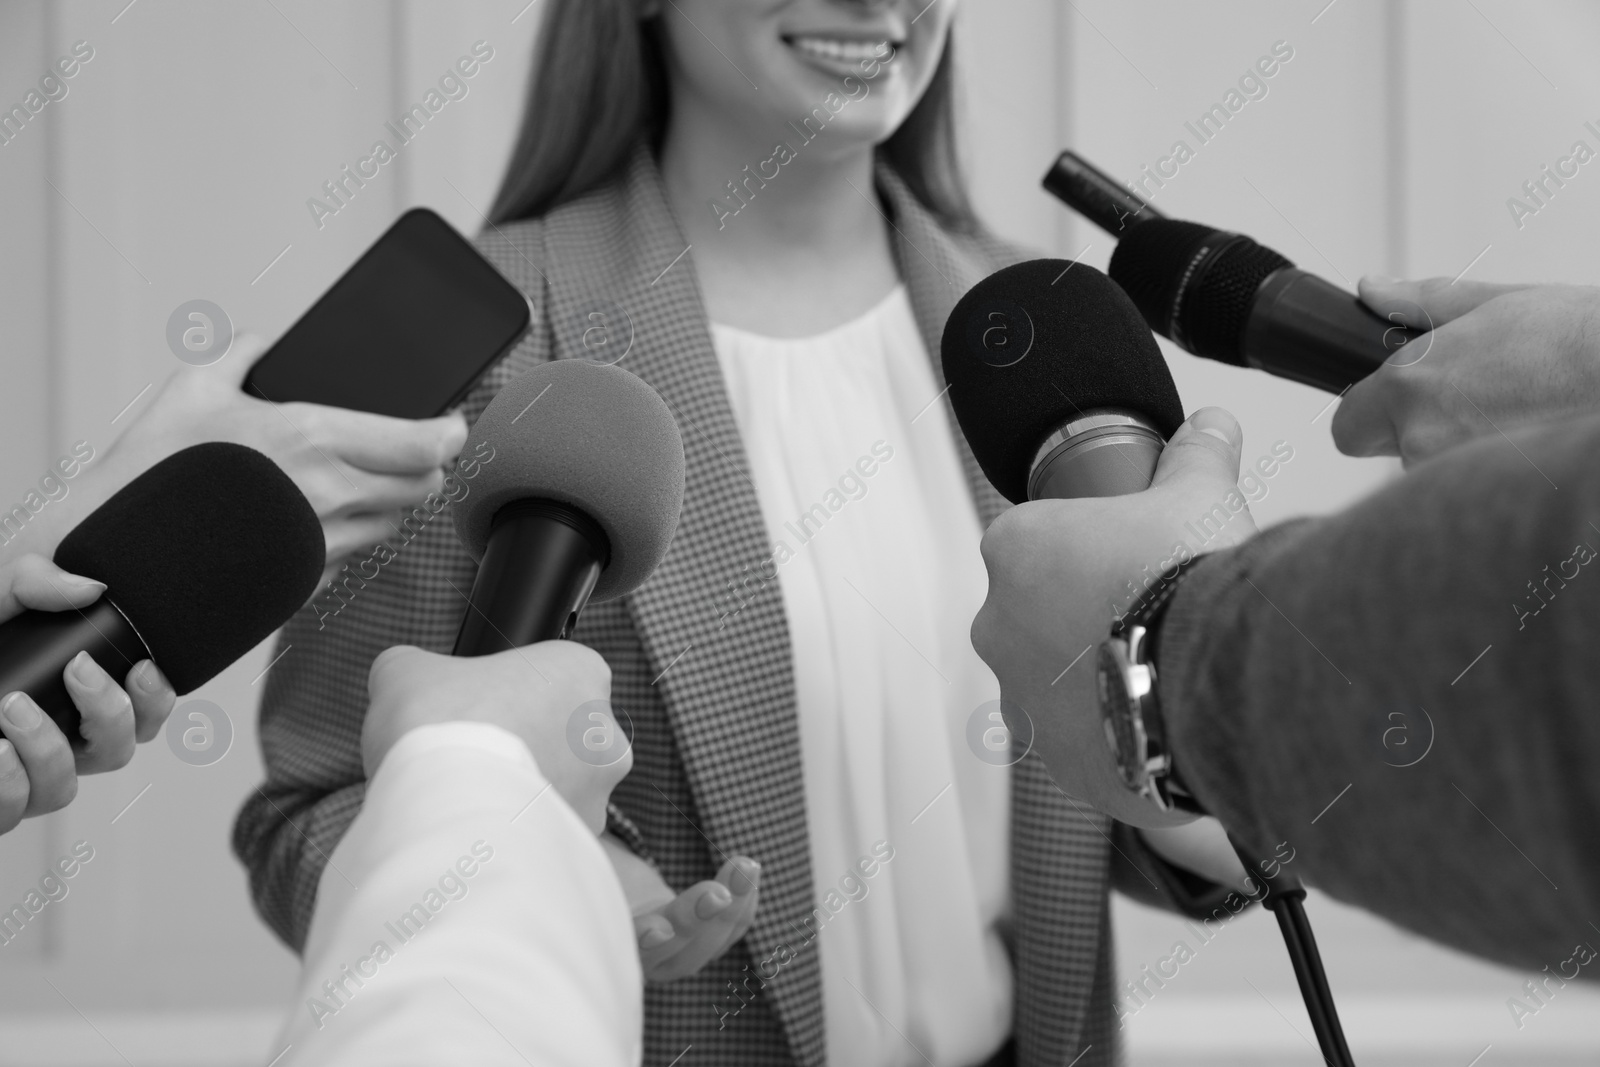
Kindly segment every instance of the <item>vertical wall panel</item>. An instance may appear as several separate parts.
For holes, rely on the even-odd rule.
[[[64,101],[49,104],[0,147],[0,205],[9,205],[0,218],[0,363],[0,512],[16,507],[53,458],[50,448],[55,437],[51,364],[40,356],[51,345],[51,317],[40,312],[53,303],[57,268],[50,228],[56,213],[47,179],[56,145],[53,128],[62,111],[73,102],[73,86]],[[0,7],[0,112],[21,104],[54,59],[48,48],[50,12],[46,4],[30,0]],[[35,819],[9,835],[5,854],[11,861],[0,865],[0,902],[18,900],[53,856],[57,834],[49,822]],[[45,957],[60,931],[53,915],[37,941],[6,946],[0,953],[30,965]]]
[[[1000,235],[1048,255],[1065,255],[1069,217],[1038,182],[1057,147],[1065,141],[1070,105],[1064,92],[1063,44],[1069,9],[1055,0],[988,0],[962,7],[955,29],[961,92],[959,98],[964,164],[979,215]]]
[[[438,83],[443,75],[480,40],[494,52],[467,83],[467,96],[448,105],[417,140],[408,159],[410,184],[405,205],[427,205],[469,236],[483,229],[516,135],[542,4],[474,2],[442,6],[421,0],[405,0],[402,61],[410,100]]]

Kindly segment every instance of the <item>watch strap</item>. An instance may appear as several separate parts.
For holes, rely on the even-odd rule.
[[[1161,786],[1175,808],[1197,815],[1206,814],[1183,781],[1171,756],[1170,738],[1166,728],[1165,709],[1160,696],[1161,678],[1157,657],[1160,633],[1167,609],[1185,574],[1196,560],[1192,559],[1178,565],[1171,578],[1162,577],[1160,584],[1145,600],[1116,621],[1112,628],[1112,636],[1126,638],[1135,626],[1145,630],[1136,654],[1136,661],[1148,667],[1151,673],[1151,690],[1140,706],[1146,734],[1159,751],[1168,755],[1168,767]]]

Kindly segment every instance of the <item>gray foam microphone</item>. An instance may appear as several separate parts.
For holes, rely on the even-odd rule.
[[[545,363],[505,386],[476,421],[464,452],[481,453],[481,444],[494,450],[453,512],[457,536],[480,566],[454,654],[482,655],[546,639],[569,637],[579,611],[590,600],[603,601],[626,595],[646,580],[664,556],[676,531],[684,488],[684,454],[677,424],[668,406],[648,384],[625,370],[576,359]]]

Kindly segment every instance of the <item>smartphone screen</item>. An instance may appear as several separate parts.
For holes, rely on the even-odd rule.
[[[423,207],[407,211],[254,365],[243,385],[247,393],[274,402],[302,401],[405,418],[424,418],[441,414],[460,401],[485,371],[520,338],[531,320],[528,298],[509,282],[440,216]]]

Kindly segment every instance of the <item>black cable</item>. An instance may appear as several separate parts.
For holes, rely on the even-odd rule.
[[[1303,907],[1306,892],[1299,880],[1280,867],[1276,876],[1268,879],[1264,874],[1265,864],[1259,862],[1230,835],[1230,841],[1253,879],[1264,888],[1261,904],[1276,916],[1294,971],[1324,1059],[1330,1067],[1354,1067],[1354,1062],[1347,1046],[1313,933]]]

